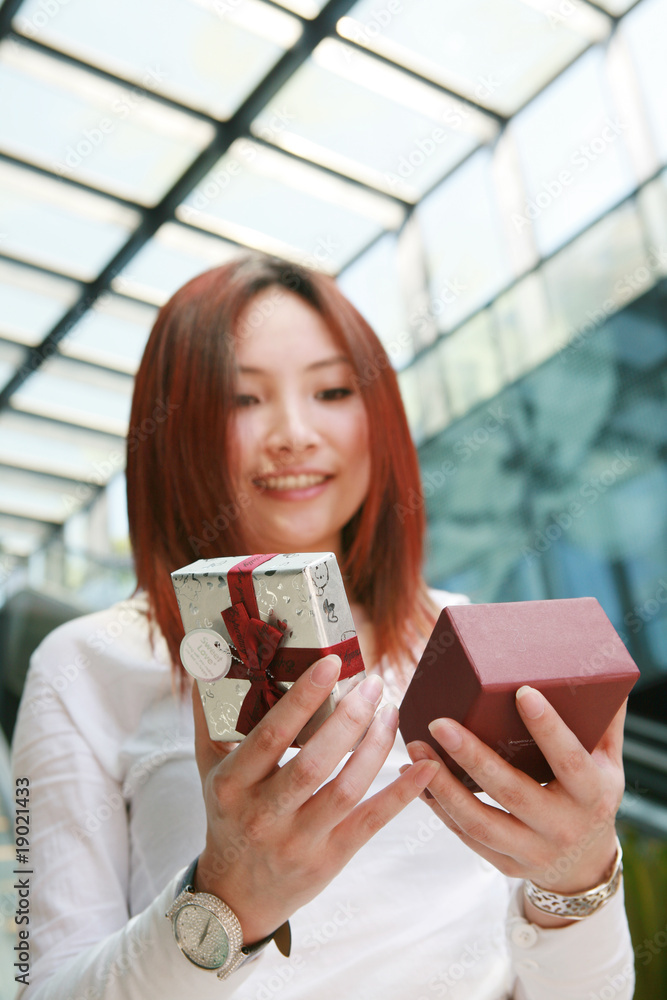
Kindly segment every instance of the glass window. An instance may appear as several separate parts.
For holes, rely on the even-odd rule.
[[[385,229],[397,229],[404,218],[404,210],[395,202],[382,195],[366,191],[354,184],[332,176],[312,166],[246,140],[237,140],[186,200],[177,210],[177,217],[187,223],[215,232],[224,237],[335,273],[373,241]]]
[[[123,440],[23,413],[8,410],[0,414],[0,460],[2,464],[94,483],[102,485],[125,464],[125,444]]]
[[[75,302],[80,292],[80,286],[73,282],[47,275],[28,267],[0,260],[0,336],[31,346],[38,345]]]
[[[554,4],[537,0],[450,0],[446,3],[435,3],[431,0],[412,0],[408,3],[388,3],[379,9],[376,0],[360,0],[337,25],[340,34],[461,94],[471,100],[507,116],[517,110],[585,49],[589,43],[605,37],[610,29],[610,19],[587,4],[571,4],[567,16],[559,16]]]
[[[62,479],[17,469],[5,469],[0,480],[0,512],[16,516],[54,524],[62,524],[72,511],[82,505],[82,500],[77,498],[75,484],[70,480]]]
[[[66,355],[133,375],[137,369],[157,312],[156,308],[109,293],[97,300],[93,306],[73,328],[59,345],[60,352]]]
[[[556,341],[567,350],[568,356],[580,346],[590,341],[596,330],[616,311],[643,292],[655,282],[659,259],[647,256],[642,229],[634,203],[628,203],[603,219],[543,266],[543,274],[554,322]]]
[[[301,26],[298,20],[257,0],[190,0],[143,0],[138,4],[130,0],[115,0],[111,17],[106,0],[70,0],[65,4],[57,3],[57,17],[43,0],[25,0],[13,22],[24,35],[100,67],[133,83],[164,95],[218,118],[229,118],[281,57],[301,36]]]
[[[128,376],[64,358],[54,357],[44,363],[12,397],[11,404],[18,410],[67,422],[121,436],[126,435],[129,419],[133,379]]]
[[[0,340],[0,391],[4,388],[15,373],[26,361],[29,353],[23,347],[6,341]]]
[[[560,344],[556,336],[556,328],[547,297],[542,274],[539,270],[527,276],[495,300],[491,309],[496,329],[502,363],[503,379],[510,383],[548,358]]]
[[[645,113],[648,117],[660,162],[667,163],[667,125],[664,96],[667,89],[667,63],[665,57],[665,39],[667,35],[667,5],[661,0],[643,0],[634,10],[623,19],[619,30],[629,46],[640,81]]]
[[[150,97],[146,89],[121,86],[21,43],[6,39],[0,46],[0,105],[5,111],[0,148],[21,159],[27,160],[54,172],[148,206],[156,204],[216,134],[213,126]]]
[[[325,6],[327,0],[274,0],[281,6],[305,18],[311,19],[317,16]]]
[[[611,99],[605,76],[604,49],[597,47],[584,56],[513,120],[510,126],[516,142],[527,196],[521,212],[513,214],[512,220],[518,233],[532,226],[541,255],[548,255],[600,216],[634,189],[638,181],[625,142],[625,132],[633,128],[633,122],[619,116]]]
[[[450,330],[496,294],[509,283],[513,276],[497,206],[492,168],[492,153],[487,149],[481,149],[420,203],[416,211],[420,228],[423,233],[430,279],[431,306],[439,331],[444,332]]]
[[[134,257],[113,281],[112,286],[115,290],[160,306],[179,288],[193,277],[211,268],[224,263],[242,251],[239,246],[176,223],[165,223]]]
[[[4,238],[3,250],[6,254],[89,282],[97,275],[127,240],[141,220],[139,213],[115,202],[12,164],[0,161],[0,214]]]
[[[501,367],[490,310],[483,310],[454,333],[444,339],[426,356],[430,365],[440,370],[453,416],[461,416],[479,402],[496,394],[502,386]]]
[[[25,558],[44,544],[50,530],[48,525],[22,518],[5,515],[0,515],[0,550],[4,556],[9,555]]]
[[[423,82],[333,39],[325,39],[314,51],[312,57],[288,81],[251,124],[254,135],[412,203],[433,186],[483,140],[496,133],[494,122]]]
[[[363,315],[377,334],[395,367],[401,369],[414,355],[413,338],[408,326],[405,298],[402,293],[398,256],[397,237],[393,234],[386,234],[339,276],[338,283],[343,292]]]

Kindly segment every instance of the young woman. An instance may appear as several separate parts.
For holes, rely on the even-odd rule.
[[[468,598],[427,589],[421,575],[423,512],[407,502],[419,489],[418,466],[393,372],[379,340],[331,279],[276,259],[254,253],[189,281],[160,311],[137,376],[128,446],[128,503],[139,590],[131,600],[67,624],[48,637],[33,657],[13,747],[15,774],[31,779],[33,865],[30,984],[20,987],[20,1000],[236,998],[459,998],[536,1000],[633,995],[632,952],[619,884],[614,818],[623,790],[621,712],[593,754],[586,753],[541,695],[526,687],[517,696],[518,709],[557,776],[546,788],[517,771],[455,723],[437,720],[432,733],[498,805],[470,793],[423,743],[405,746],[396,730],[399,703],[440,608]],[[290,551],[334,551],[341,567],[368,675],[301,750],[289,749],[294,736],[331,692],[341,663],[330,655],[313,664],[240,745],[217,743],[208,738],[201,703],[178,662],[182,629],[169,573],[199,557]],[[558,894],[548,914],[543,888]],[[288,958],[285,922],[291,920],[292,948]],[[583,892],[602,885],[593,902]]]

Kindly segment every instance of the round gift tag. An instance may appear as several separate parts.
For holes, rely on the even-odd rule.
[[[222,636],[213,629],[199,628],[192,630],[185,635],[180,646],[180,654],[183,665],[189,674],[199,680],[206,681],[213,681],[223,678],[229,671],[232,661],[232,655],[228,644]]]

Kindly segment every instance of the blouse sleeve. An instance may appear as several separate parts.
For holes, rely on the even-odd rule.
[[[613,996],[615,1000],[631,1000],[634,993],[634,955],[624,905],[622,882],[614,896],[594,914],[564,927],[543,928],[527,921],[524,916],[522,882],[518,881],[512,893],[508,912],[507,934],[515,980],[513,1000],[579,1000],[583,997]]]
[[[143,911],[130,919],[128,908],[129,851],[128,816],[120,782],[109,774],[73,721],[58,693],[46,686],[34,656],[16,724],[13,753],[13,775],[29,780],[30,834],[29,843],[30,899],[28,948],[31,962],[26,984],[20,985],[16,1000],[182,1000],[191,995],[201,1000],[233,998],[254,967],[253,960],[223,982],[212,972],[195,967],[180,952],[165,914],[173,900],[190,858],[183,858],[183,867]],[[45,650],[54,650],[55,641],[47,640],[38,652]]]

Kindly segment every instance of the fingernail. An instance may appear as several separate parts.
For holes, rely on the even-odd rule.
[[[379,711],[378,716],[382,724],[393,730],[396,730],[398,722],[398,708],[393,704],[390,703],[386,705]]]
[[[439,769],[439,764],[434,761],[429,761],[419,765],[417,775],[415,775],[413,779],[416,785],[422,786],[422,791],[425,786],[429,784],[435,777]]]
[[[359,685],[359,693],[362,698],[375,705],[381,698],[383,687],[383,680],[379,675],[375,674],[368,677]]]
[[[410,742],[406,747],[412,761],[417,762],[420,760],[431,759],[421,744],[417,742]]]
[[[330,654],[322,659],[316,666],[311,674],[311,681],[315,687],[326,688],[331,686],[339,674],[341,667],[341,658],[335,654]]]
[[[437,719],[430,723],[428,727],[430,732],[446,751],[451,753],[459,750],[462,744],[462,737],[460,731],[447,721],[442,719]]]
[[[544,698],[540,692],[529,686],[524,685],[517,691],[516,696],[523,714],[530,719],[537,719],[543,715],[545,707]]]

